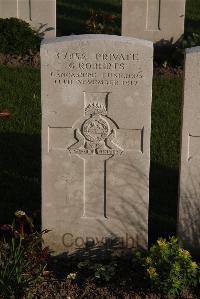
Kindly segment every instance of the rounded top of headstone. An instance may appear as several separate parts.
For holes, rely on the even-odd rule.
[[[121,36],[114,35],[96,34],[85,34],[81,35],[75,35],[65,36],[54,38],[49,39],[47,40],[43,40],[41,44],[41,48],[45,48],[45,46],[49,46],[48,47],[51,45],[59,44],[76,41],[86,41],[95,40],[97,41],[104,40],[107,42],[122,42],[132,44],[137,44],[139,45],[148,47],[153,48],[153,43],[150,41],[135,38],[131,37]]]
[[[186,50],[186,54],[195,53],[200,52],[200,46],[195,46],[197,47],[187,48]]]

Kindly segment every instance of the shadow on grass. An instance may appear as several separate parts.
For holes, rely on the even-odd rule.
[[[166,237],[176,235],[177,210],[178,200],[178,182],[179,174],[178,169],[175,169],[163,167],[155,163],[151,163],[150,178],[150,195],[149,218],[149,240],[150,244],[155,242],[159,237]]]
[[[195,32],[200,34],[200,20],[195,20],[188,17],[187,19],[186,17],[185,24],[185,29],[186,27],[185,32],[187,33],[191,33]]]
[[[0,151],[1,155],[0,164],[0,223],[10,223],[13,218],[13,213],[17,210],[23,210],[28,213],[32,213],[40,210],[41,204],[41,144],[39,135],[30,135],[11,133],[0,133]],[[40,215],[38,215],[38,224],[40,224]]]
[[[73,2],[70,0],[57,0],[57,36],[61,36],[73,34],[83,34],[89,33],[87,27],[86,23],[88,19],[89,19],[91,15],[91,11],[93,10],[97,12],[102,11],[108,15],[113,15],[113,14],[117,16],[115,29],[114,32],[116,34],[120,34],[121,28],[121,0],[84,0],[86,1],[80,0],[74,0]]]
[[[199,27],[200,21],[200,1],[194,0],[189,0],[187,1],[186,2],[186,10],[185,27],[185,32],[187,33],[191,33],[195,32],[196,33],[200,33],[200,25]]]

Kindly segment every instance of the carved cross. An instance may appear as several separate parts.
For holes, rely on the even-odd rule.
[[[131,150],[134,150],[134,144],[141,153],[142,151],[142,147],[143,129],[120,129],[115,121],[110,118],[108,114],[108,102],[109,92],[92,93],[84,93],[84,106],[83,117],[75,122],[75,123],[72,127],[58,128],[50,128],[50,130],[57,130],[56,135],[63,129],[71,132],[69,134],[74,134],[75,142],[64,149],[68,151],[73,157],[74,155],[83,160],[84,169],[83,180],[83,217],[107,218],[106,205],[106,169],[108,160],[116,156],[121,156],[125,153],[123,148],[118,143],[118,134],[121,134],[123,140],[127,138],[137,138],[135,144],[131,143],[133,140],[128,141],[130,144]],[[49,151],[53,150],[60,149],[53,140],[54,138],[56,141],[56,137],[50,137],[49,146]]]
[[[24,18],[28,20],[32,21],[32,0],[26,0],[25,2],[24,0],[23,7],[23,11],[26,12],[24,16],[23,14],[23,18]],[[19,18],[21,17],[20,12],[20,1],[22,0],[16,0],[17,2],[17,17]],[[21,4],[22,6],[22,3]]]
[[[32,0],[28,0],[29,2],[29,18],[31,22],[32,20]]]
[[[153,31],[160,30],[160,11],[161,1],[163,0],[147,0],[147,7],[146,24],[146,30]]]

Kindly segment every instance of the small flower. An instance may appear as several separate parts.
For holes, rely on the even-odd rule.
[[[194,270],[198,267],[196,262],[191,262],[191,266],[192,270]]]
[[[47,277],[50,276],[50,271],[43,271],[42,275],[43,273],[43,276]]]
[[[168,61],[164,61],[163,66],[165,68],[166,68],[168,63],[166,62]]]
[[[179,256],[185,258],[191,257],[190,253],[186,250],[184,249],[179,249]]]
[[[16,230],[14,230],[13,234],[16,239],[19,238],[20,238],[20,233]]]
[[[0,113],[0,117],[9,118],[11,115],[12,114],[8,111],[3,111],[1,112]]]
[[[168,245],[165,239],[159,239],[158,241],[157,239],[157,243],[161,249],[166,249]]]
[[[158,276],[158,275],[155,268],[154,267],[150,267],[147,269],[148,275],[149,273],[150,278],[154,278]]]
[[[22,218],[22,217],[26,216],[26,213],[23,211],[19,210],[15,212],[15,216],[18,218]]]
[[[75,280],[77,276],[77,273],[70,273],[67,275],[67,279],[71,280]]]
[[[149,257],[146,258],[146,262],[148,265],[152,264],[152,259]]]

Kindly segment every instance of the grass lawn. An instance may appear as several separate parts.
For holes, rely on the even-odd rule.
[[[176,77],[158,76],[154,78],[153,87],[152,116],[151,152],[150,190],[150,225],[149,229],[150,235],[150,241],[154,241],[159,237],[169,235],[174,235],[176,231],[177,206],[178,194],[179,159],[181,124],[182,84],[183,86],[182,78]]]
[[[186,14],[185,27],[185,31],[188,33],[195,32],[200,34],[200,0],[186,0]]]
[[[102,11],[106,14],[111,15],[116,15],[116,24],[114,34],[120,34],[121,28],[120,30],[121,24],[121,0],[73,0],[75,1],[67,0],[57,0],[57,35],[59,36],[72,34],[72,33],[76,34],[80,34],[89,33],[86,24],[87,21],[91,15],[91,11],[93,10],[97,12]]]
[[[4,66],[0,66],[0,111],[9,110],[12,114],[9,120],[0,118],[0,206],[0,222],[12,221],[13,212],[17,209],[35,209],[40,208],[41,201],[40,188],[40,171],[41,167],[40,156],[40,129],[41,125],[40,98],[40,76],[38,70],[21,68],[13,69]]]
[[[11,68],[4,66],[0,66],[0,92],[1,96],[0,107],[1,111],[7,109],[12,113],[10,119],[4,119],[0,118],[0,150],[1,154],[0,165],[0,179],[1,183],[0,192],[0,223],[10,220],[13,213],[16,209],[24,209],[30,211],[40,209],[41,203],[41,198],[40,194],[41,190],[40,177],[41,164],[40,145],[41,116],[40,105],[40,77],[39,70],[24,68]],[[152,127],[151,158],[150,221],[150,226],[151,240],[162,234],[165,235],[175,233],[175,226],[177,195],[179,143],[180,129],[180,120],[181,90],[182,82],[181,78],[159,77],[154,78],[153,92]]]

